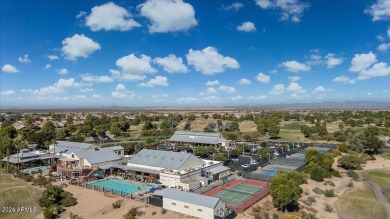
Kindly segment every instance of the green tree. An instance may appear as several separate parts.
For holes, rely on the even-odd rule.
[[[194,114],[189,114],[187,117],[188,120],[193,121],[197,118],[196,117]]]
[[[340,122],[342,123],[338,123],[340,124],[338,125],[340,130],[343,130],[344,128],[344,123]]]
[[[280,131],[280,127],[275,124],[276,123],[271,123],[269,126],[268,132],[271,137],[273,138],[277,137]]]
[[[207,149],[205,147],[201,146],[196,146],[198,147],[195,147],[194,151],[195,155],[203,157],[207,154]]]
[[[362,162],[362,159],[356,155],[344,155],[338,159],[338,164],[345,169],[355,169],[359,168]]]
[[[66,124],[68,125],[73,124],[73,116],[71,115],[67,115],[66,118]]]
[[[272,179],[271,184],[271,195],[273,199],[273,203],[276,208],[283,210],[296,210],[298,206],[298,201],[301,196],[302,191],[300,186],[303,182],[303,178],[301,174],[295,171],[289,173],[281,171],[279,171],[276,176]]]
[[[221,153],[218,153],[220,154],[216,154],[214,157],[214,160],[218,161],[222,161],[223,162],[227,160],[228,159],[225,154]]]

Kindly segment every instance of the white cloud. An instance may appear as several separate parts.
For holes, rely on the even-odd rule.
[[[251,96],[250,95],[249,100],[263,100],[267,99],[267,96],[265,95],[262,95],[258,96]]]
[[[379,40],[378,41],[382,42],[385,41],[385,37],[382,35],[380,34],[375,37]]]
[[[178,98],[177,101],[178,102],[187,103],[191,103],[198,102],[199,100],[198,98],[190,97],[180,97],[182,98]]]
[[[207,81],[206,84],[208,86],[216,86],[220,84],[218,80],[213,80],[215,81]]]
[[[222,85],[218,87],[218,90],[223,92],[230,93],[235,93],[236,91],[234,87],[227,86],[223,85]]]
[[[367,92],[366,95],[371,96],[373,94],[371,92]]]
[[[133,53],[129,55],[121,58],[120,58],[116,61],[116,65],[121,69],[121,73],[119,77],[124,80],[143,80],[146,78],[145,74],[152,74],[158,71],[151,66],[151,59],[149,56],[142,54],[138,59]]]
[[[386,20],[390,19],[390,1],[388,0],[378,0],[377,3],[372,5],[368,8],[363,11],[367,14],[369,14],[372,16],[372,20],[375,21]]]
[[[52,85],[38,89],[22,89],[21,91],[24,93],[28,93],[33,94],[39,96],[52,96],[53,94],[57,94],[62,93],[70,89],[75,89],[80,88],[80,84],[76,82],[75,82],[74,78],[71,78],[67,79],[59,79],[58,82]]]
[[[100,45],[98,43],[87,37],[82,34],[80,35],[75,33],[72,37],[68,37],[63,40],[62,43],[63,47],[61,49],[66,59],[71,60],[75,60],[80,57],[85,58],[89,57],[89,55],[96,51],[101,49]]]
[[[214,95],[217,94],[217,89],[213,87],[208,87],[205,92],[200,92],[199,95],[202,96]]]
[[[351,66],[349,69],[349,71],[354,72],[359,72],[365,69],[366,69],[373,64],[377,62],[376,55],[370,51],[369,53],[363,54],[355,54],[355,55],[351,62]]]
[[[93,94],[92,97],[93,98],[101,98],[101,95],[97,94]]]
[[[280,20],[285,21],[300,22],[302,16],[305,9],[309,8],[309,3],[303,2],[299,0],[255,0],[257,5],[261,8],[264,9],[270,9],[279,10],[281,11],[281,15]]]
[[[327,68],[332,68],[343,63],[343,58],[339,58],[335,57],[335,55],[331,53],[330,53],[324,58],[326,58],[326,62]]]
[[[317,87],[311,92],[314,93],[329,92],[330,92],[333,90],[329,88],[324,88],[323,86],[319,86]]]
[[[56,71],[58,74],[64,75],[69,73],[69,71],[67,69],[63,68]]]
[[[50,64],[46,64],[44,68],[45,70],[46,68],[46,70],[51,68],[51,65]]]
[[[47,58],[52,61],[52,60],[56,60],[60,58],[56,55],[48,55]]]
[[[377,48],[379,51],[384,52],[385,52],[390,49],[390,43],[381,43]]]
[[[290,61],[287,61],[280,64],[280,66],[284,67],[287,71],[292,72],[299,72],[308,71],[312,68],[311,67],[303,63],[300,63],[294,60]]]
[[[29,59],[29,55],[27,54],[26,54],[22,57],[18,57],[18,61],[21,63],[29,63],[32,61]]]
[[[324,63],[322,56],[319,54],[319,50],[315,49],[314,50],[310,50],[311,53],[309,57],[309,61],[306,62],[307,64],[312,65],[319,65]]]
[[[167,86],[169,85],[168,80],[168,78],[167,77],[159,76],[154,77],[156,78],[151,79],[148,81],[144,83],[139,84],[139,86],[143,87],[147,87],[162,86]]]
[[[80,88],[80,91],[83,92],[91,92],[95,90],[92,88]]]
[[[188,3],[186,3],[181,0],[148,0],[137,7],[140,8],[140,15],[146,17],[151,23],[148,27],[150,33],[162,33],[171,32],[186,31],[191,28],[197,25],[197,21],[195,18],[195,11],[193,7]]]
[[[129,98],[131,99],[136,96],[135,95],[134,93],[128,90],[127,90],[126,86],[122,84],[118,84],[115,89],[111,94],[113,98],[122,99]]]
[[[289,76],[288,79],[293,82],[299,81],[300,79],[300,77],[296,76]]]
[[[387,63],[381,62],[374,64],[371,68],[362,70],[359,74],[358,78],[356,79],[361,80],[365,80],[373,77],[386,76],[390,75],[390,66],[387,65]]]
[[[357,82],[353,79],[348,78],[350,77],[343,76],[339,76],[335,78],[331,81],[338,82],[342,82],[346,84],[353,84]]]
[[[274,69],[276,70],[272,70],[268,72],[272,74],[277,74],[278,70]]]
[[[306,90],[302,88],[299,84],[295,82],[291,82],[287,88],[287,91],[295,93],[305,93],[306,91]]]
[[[82,81],[93,83],[109,83],[114,81],[113,78],[112,78],[108,76],[97,76],[87,73],[82,75],[81,74]]]
[[[19,72],[16,67],[13,66],[9,64],[5,64],[2,68],[3,73],[4,72],[11,73],[15,73]]]
[[[2,96],[6,96],[15,94],[16,92],[13,90],[3,90],[5,91],[1,91],[0,93]]]
[[[269,83],[270,81],[270,76],[268,76],[262,73],[258,73],[257,78],[256,76],[257,81],[264,83]]]
[[[136,27],[140,27],[141,25],[135,21],[132,17],[131,13],[124,8],[117,5],[112,2],[107,3],[99,6],[92,7],[90,15],[86,17],[86,24],[92,31],[109,30],[116,30],[125,31],[130,30]]]
[[[244,4],[243,4],[239,2],[236,2],[232,3],[233,4],[227,6],[223,5],[221,5],[222,9],[224,9],[226,11],[232,10],[237,11],[241,8],[244,7]]]
[[[228,68],[234,69],[238,69],[240,66],[238,62],[234,59],[228,56],[224,56],[218,53],[217,49],[213,47],[208,47],[201,50],[196,50],[190,49],[186,56],[188,64],[194,66],[195,70],[200,72],[206,75],[213,75],[216,73],[220,73],[224,71]]]
[[[165,72],[172,73],[187,73],[188,71],[187,66],[183,64],[183,61],[181,57],[177,57],[173,54],[169,54],[168,56],[163,58],[159,57],[155,58],[154,61],[156,63],[163,67]]]
[[[243,78],[239,80],[239,85],[248,85],[252,83],[251,81],[245,78]]]
[[[283,94],[285,92],[285,88],[284,84],[276,84],[272,89],[270,92],[270,94],[276,95]]]
[[[153,95],[152,98],[155,99],[160,99],[169,97],[169,94],[163,94],[161,95]]]
[[[255,32],[256,30],[255,24],[253,22],[247,21],[245,22],[244,22],[240,25],[237,26],[237,30],[239,31],[248,32]]]
[[[387,30],[387,35],[390,39],[390,25]]]
[[[236,96],[232,98],[231,99],[231,100],[236,101],[241,100],[243,97],[239,95],[237,96]]]

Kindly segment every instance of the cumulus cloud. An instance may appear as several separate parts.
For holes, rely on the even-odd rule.
[[[72,37],[68,37],[63,40],[62,43],[63,46],[61,50],[62,50],[63,54],[65,57],[65,59],[71,60],[75,60],[80,57],[85,58],[86,58],[94,52],[101,49],[100,45],[98,43],[87,37],[82,34],[80,35],[75,33]]]
[[[3,64],[2,70],[3,72],[10,73],[15,73],[19,72],[16,67],[13,66],[9,64],[5,64],[4,66]]]
[[[347,84],[353,84],[357,82],[355,80],[345,76],[339,76],[335,78],[331,81],[336,82],[341,82]]]
[[[62,93],[68,90],[72,89],[76,89],[80,88],[80,84],[76,82],[74,78],[71,78],[67,79],[59,79],[58,82],[52,85],[38,89],[22,89],[21,91],[24,93],[28,93],[33,94],[39,96],[52,96],[53,94],[57,94]]]
[[[223,10],[227,11],[234,10],[232,11],[237,11],[243,7],[244,7],[244,4],[243,4],[239,2],[235,2],[230,5],[229,5],[226,6],[222,4],[221,6]]]
[[[92,31],[109,30],[114,30],[125,31],[130,30],[136,27],[140,27],[141,25],[135,21],[132,17],[131,13],[124,8],[117,5],[112,2],[107,3],[99,6],[92,7],[90,15],[86,17],[86,24]]]
[[[248,32],[255,32],[256,30],[255,24],[253,22],[247,21],[245,22],[244,22],[240,25],[237,26],[237,30],[239,31]]]
[[[50,64],[46,64],[44,68],[45,70],[46,68],[46,70],[51,68],[51,65]]]
[[[252,83],[251,81],[245,78],[243,78],[239,80],[239,85],[248,85]]]
[[[181,57],[177,57],[173,54],[169,54],[168,56],[163,58],[159,57],[155,58],[154,61],[156,63],[163,67],[164,71],[168,72],[169,73],[187,73],[188,71],[188,70],[187,66],[183,64],[183,61]]]
[[[168,78],[167,77],[159,76],[154,77],[156,78],[151,79],[148,81],[144,83],[139,84],[139,86],[143,87],[147,87],[162,86],[167,86],[169,85],[168,80]]]
[[[267,96],[265,95],[261,95],[257,96],[251,96],[250,95],[249,100],[263,100],[267,99]]]
[[[112,78],[108,76],[98,76],[87,73],[86,74],[80,75],[82,79],[82,81],[92,83],[109,83],[114,81],[113,78]]]
[[[312,68],[311,67],[303,63],[300,63],[294,60],[290,61],[287,61],[280,64],[280,66],[284,67],[285,69],[286,70],[290,72],[301,72],[308,71]]]
[[[256,76],[257,81],[264,83],[269,83],[270,81],[270,76],[268,76],[262,73],[258,73],[257,78]]]
[[[191,4],[183,2],[182,0],[147,0],[146,2],[138,6],[140,10],[140,15],[146,17],[150,21],[150,25],[148,27],[150,33],[162,33],[171,32],[186,31],[191,28],[197,25],[197,21],[195,17],[195,11]]]
[[[388,27],[387,31],[387,35],[390,39],[390,27]]]
[[[390,43],[381,43],[377,48],[379,51],[384,52],[385,52],[390,49]]]
[[[101,95],[97,94],[93,94],[92,97],[93,98],[101,98]]]
[[[356,79],[361,80],[365,80],[373,77],[386,76],[390,75],[390,66],[387,65],[387,63],[381,62],[374,64],[371,68],[365,69],[360,72],[358,78]]]
[[[228,56],[224,56],[218,53],[217,49],[213,47],[208,47],[201,50],[196,50],[190,49],[186,55],[187,63],[195,68],[195,70],[202,73],[206,75],[212,75],[223,72],[229,68],[234,69],[238,69],[240,66],[238,62],[234,59]]]
[[[213,80],[215,81],[207,81],[206,84],[208,86],[216,86],[220,84],[218,80]]]
[[[218,90],[224,92],[231,94],[229,93],[235,93],[236,91],[234,87],[227,86],[223,85],[222,85],[218,87]]]
[[[199,94],[200,96],[213,95],[217,94],[217,89],[213,87],[208,87],[205,92],[200,92]]]
[[[326,88],[322,86],[319,86],[317,87],[311,92],[314,93],[329,92],[334,91],[330,88]]]
[[[351,62],[351,67],[350,65],[349,71],[354,72],[359,72],[365,69],[366,69],[373,64],[377,62],[376,54],[375,54],[370,51],[369,53],[364,54],[355,54],[355,55]]]
[[[190,104],[191,103],[198,102],[199,100],[198,98],[190,97],[182,97],[175,100],[177,101],[177,102]]]
[[[32,61],[29,59],[29,55],[27,54],[26,54],[22,57],[18,57],[18,61],[21,63],[29,63]]]
[[[60,74],[63,75],[68,74],[69,71],[65,68],[63,68],[56,71],[59,75]]]
[[[122,84],[118,84],[115,89],[111,94],[113,98],[120,99],[130,98],[131,99],[135,97],[135,94],[127,89],[126,86]]]
[[[152,59],[148,56],[141,53],[140,57],[135,56],[132,52],[132,54],[120,58],[116,61],[116,65],[121,69],[121,72],[115,72],[116,74],[120,73],[117,76],[124,80],[143,80],[146,78],[145,74],[152,74],[158,71],[152,67],[151,64]]]
[[[370,14],[372,17],[372,21],[389,20],[390,18],[390,1],[388,0],[377,0],[377,2],[364,10],[364,11],[366,14]]]
[[[0,94],[3,96],[7,96],[12,95],[16,93],[14,90],[3,90],[5,91],[1,91]]]
[[[255,0],[257,5],[261,8],[266,10],[267,9],[271,9],[281,11],[281,15],[280,20],[283,21],[289,21],[296,22],[296,23],[301,21],[301,18],[305,9],[309,8],[309,3],[303,2],[299,0]]]
[[[299,84],[295,82],[291,82],[287,88],[287,91],[294,93],[305,93],[306,91],[306,90],[302,88]]]
[[[270,92],[270,94],[277,95],[283,94],[285,92],[285,88],[284,84],[278,84],[274,85],[274,86]]]
[[[288,79],[293,82],[299,81],[300,79],[300,77],[296,76],[289,76]]]
[[[239,95],[237,96],[236,96],[232,98],[231,99],[231,100],[236,101],[241,100],[243,97]]]
[[[326,58],[326,62],[327,68],[332,68],[343,63],[343,58],[341,58],[335,57],[335,54],[330,53],[324,58]]]
[[[52,61],[52,60],[56,60],[60,58],[56,55],[48,55],[47,58]]]

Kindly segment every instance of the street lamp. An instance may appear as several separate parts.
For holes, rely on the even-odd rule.
[[[261,164],[262,166],[262,155],[259,155]]]
[[[267,153],[269,157],[268,162],[270,162],[270,153]]]
[[[281,149],[282,152],[281,155],[283,155],[283,147],[281,147],[282,151]]]

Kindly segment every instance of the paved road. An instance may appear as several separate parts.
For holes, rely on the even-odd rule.
[[[390,204],[389,202],[383,194],[380,186],[376,183],[365,178],[363,173],[368,171],[379,170],[389,170],[389,168],[380,168],[378,169],[374,169],[368,170],[358,171],[358,173],[362,179],[368,183],[373,189],[376,196],[384,207],[387,212],[388,216],[389,219],[390,219]]]

